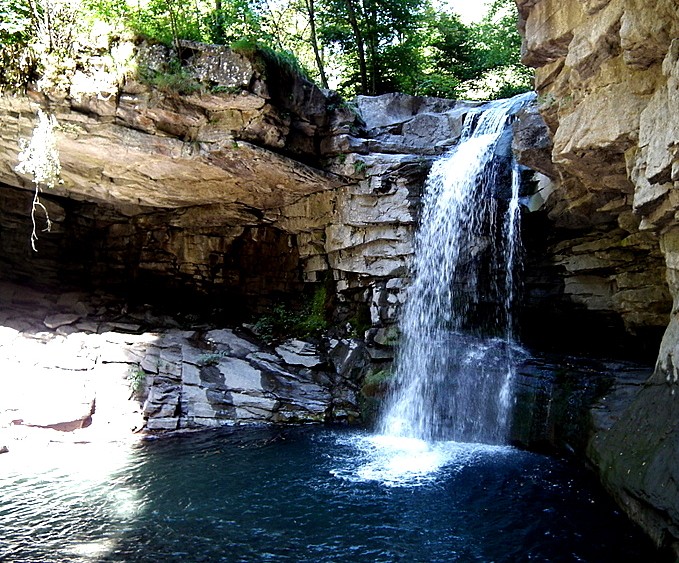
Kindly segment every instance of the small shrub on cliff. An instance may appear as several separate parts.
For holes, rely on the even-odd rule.
[[[164,71],[156,71],[149,69],[145,69],[139,72],[139,79],[166,94],[173,94],[188,95],[204,91],[203,85],[194,77],[186,71],[178,60],[173,60]]]
[[[278,304],[272,308],[271,312],[261,315],[254,324],[253,328],[255,333],[267,342],[271,342],[277,339],[292,335],[297,317],[286,305]]]
[[[271,312],[260,316],[253,326],[255,333],[266,341],[271,342],[277,339],[282,339],[292,337],[314,337],[319,335],[329,326],[326,314],[326,308],[328,296],[325,286],[320,286],[314,293],[309,303],[298,310],[292,310],[288,305],[278,304],[272,308]]]
[[[328,324],[326,317],[327,289],[322,285],[314,293],[311,302],[302,311],[296,324],[295,328],[301,336],[314,336],[319,334],[327,328]]]
[[[361,390],[362,395],[369,398],[382,397],[386,393],[392,381],[393,377],[391,370],[387,369],[380,370],[368,373],[365,378]]]
[[[276,68],[280,72],[289,76],[300,76],[310,81],[308,72],[301,63],[295,54],[287,50],[276,50],[258,41],[247,38],[243,38],[231,43],[230,47],[234,52],[242,54],[252,60],[261,59],[261,66],[258,70],[266,76],[268,67]]]
[[[141,368],[138,364],[136,367],[132,367],[128,375],[128,379],[131,392],[133,397],[138,398],[142,395],[146,382],[147,373]]]
[[[201,354],[198,359],[199,364],[201,367],[216,366],[218,365],[220,361],[228,355],[226,352],[222,351]]]

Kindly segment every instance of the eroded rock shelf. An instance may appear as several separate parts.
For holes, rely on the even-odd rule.
[[[665,329],[654,374],[640,392],[632,406],[608,429],[596,433],[590,445],[590,455],[601,472],[602,480],[634,519],[641,523],[659,545],[679,554],[679,499],[677,453],[679,447],[677,355],[679,318],[677,314],[677,189],[679,185],[679,123],[679,19],[675,0],[630,1],[610,0],[571,2],[517,0],[524,39],[523,60],[536,68],[536,85],[542,113],[553,137],[554,192],[548,203],[550,223],[557,228],[580,229],[598,234],[574,245],[576,236],[569,236],[553,253],[566,269],[566,290],[590,309],[611,308],[619,310],[627,327],[637,333],[643,326]],[[670,307],[670,294],[676,305]]]
[[[97,419],[109,428],[186,429],[238,423],[350,420],[360,415],[356,394],[366,373],[385,369],[393,358],[398,311],[405,298],[421,193],[432,160],[458,142],[465,115],[479,104],[393,94],[346,103],[285,70],[222,48],[185,44],[188,69],[213,90],[188,95],[160,91],[130,76],[122,81],[111,71],[107,87],[97,92],[82,91],[82,81],[109,72],[95,63],[98,53],[82,54],[80,78],[65,90],[0,97],[0,276],[12,283],[1,285],[3,376],[11,382],[29,372],[43,390],[22,403],[16,394],[3,394],[2,422],[16,430],[64,423],[75,429]],[[524,235],[526,254],[523,306],[519,314],[524,340],[543,346],[651,357],[661,349],[655,373],[647,385],[629,384],[620,405],[630,409],[598,423],[588,451],[613,495],[659,544],[678,551],[677,430],[678,321],[671,301],[678,295],[676,192],[679,181],[677,70],[679,24],[673,0],[570,2],[518,0],[525,37],[524,59],[537,68],[537,102],[515,120],[513,151],[525,166]],[[55,114],[63,183],[42,194],[54,228],[39,235],[37,255],[29,247],[32,182],[15,171],[20,140],[30,138],[39,106]],[[276,303],[302,307],[320,287],[327,291],[326,311],[333,327],[324,339],[264,345],[242,331],[242,322],[271,311]],[[74,403],[54,417],[46,417],[51,377],[59,368],[68,374]],[[168,52],[141,44],[128,49],[135,61],[160,68]],[[131,373],[143,378],[140,402],[129,402]],[[71,350],[60,367],[44,360],[58,350]],[[16,363],[16,346],[26,347],[29,363]]]
[[[106,433],[117,439],[133,431],[191,430],[241,424],[331,422],[353,421],[359,418],[355,383],[351,379],[360,342],[333,340],[321,350],[316,344],[292,339],[270,347],[251,334],[193,323],[184,318],[155,314],[150,307],[132,309],[112,295],[65,292],[36,291],[4,282],[0,284],[0,360],[2,364],[0,409],[2,437],[12,440],[26,428],[45,428],[62,431],[92,427],[92,434]]]

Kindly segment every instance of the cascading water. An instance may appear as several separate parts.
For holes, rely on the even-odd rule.
[[[433,440],[446,440],[500,444],[505,442],[512,396],[515,350],[511,311],[520,246],[519,227],[519,168],[500,147],[506,144],[506,127],[510,117],[531,98],[525,95],[493,103],[485,111],[468,113],[461,141],[455,149],[434,164],[426,184],[422,217],[415,243],[414,275],[401,316],[401,338],[396,363],[395,385],[381,419],[381,433],[388,435]]]

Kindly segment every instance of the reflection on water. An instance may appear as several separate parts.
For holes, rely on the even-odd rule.
[[[113,549],[120,530],[138,520],[143,511],[143,502],[140,494],[133,484],[124,482],[123,475],[134,459],[129,445],[53,444],[23,451],[21,455],[7,454],[0,458],[0,488],[2,495],[0,506],[0,536],[4,539],[0,546],[0,560],[19,561],[75,561],[96,560]]]
[[[655,561],[650,545],[612,506],[583,471],[562,462],[508,448],[443,442],[434,445],[340,429],[309,428],[289,430],[253,429],[192,435],[129,446],[60,445],[43,449],[30,459],[10,454],[0,457],[0,560],[19,562],[132,562],[187,561],[394,562],[583,561],[596,562]]]

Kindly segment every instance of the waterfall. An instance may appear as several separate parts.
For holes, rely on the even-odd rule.
[[[401,338],[395,364],[395,383],[381,418],[380,429],[383,434],[431,440],[447,440],[500,444],[506,441],[511,403],[516,347],[513,342],[512,302],[516,283],[515,274],[520,253],[519,173],[507,146],[508,120],[529,98],[529,94],[489,104],[485,111],[472,111],[467,115],[460,143],[449,153],[434,163],[426,183],[421,220],[415,240],[414,272],[400,319]]]

